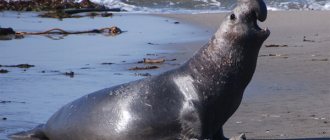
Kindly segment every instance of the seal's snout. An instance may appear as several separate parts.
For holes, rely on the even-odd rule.
[[[255,13],[258,20],[262,22],[266,20],[267,16],[267,9],[266,5],[263,0],[251,0],[253,1],[252,5],[253,3],[252,7],[253,5],[253,9],[255,9]]]
[[[269,36],[270,32],[268,28],[262,29],[258,26],[258,20],[262,22],[266,20],[267,16],[267,7],[264,1],[262,0],[238,0],[238,4],[236,8],[234,10],[234,16],[237,15],[240,22],[250,27],[249,28],[249,29],[254,31],[258,36],[263,38],[265,39]]]
[[[258,20],[262,22],[266,20],[267,16],[267,8],[265,2],[262,0],[238,0],[238,6],[242,11],[243,13],[243,11],[249,13],[254,14]],[[245,8],[242,8],[243,7]]]

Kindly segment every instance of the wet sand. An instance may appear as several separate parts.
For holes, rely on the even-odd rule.
[[[242,103],[238,110],[229,121],[224,125],[225,136],[234,136],[241,133],[246,133],[248,139],[286,139],[319,138],[330,139],[330,53],[330,17],[330,11],[302,11],[286,12],[270,12],[266,23],[260,23],[260,27],[267,27],[271,30],[271,34],[261,49],[257,67],[255,74],[245,93]],[[204,27],[214,32],[218,27],[220,22],[226,14],[195,14],[191,15],[166,15],[185,22],[190,22]]]
[[[31,129],[38,125],[47,121],[50,116],[62,106],[84,95],[101,89],[158,74],[162,72],[179,66],[179,65],[188,58],[180,56],[187,56],[188,52],[179,49],[181,45],[190,42],[200,42],[206,40],[208,36],[201,34],[195,34],[192,32],[201,32],[202,29],[191,25],[179,23],[173,19],[150,15],[117,13],[112,17],[105,18],[99,17],[89,18],[91,17],[66,19],[62,20],[37,17],[37,13],[32,13],[0,12],[0,26],[3,28],[12,27],[15,31],[37,32],[44,31],[55,27],[70,31],[77,31],[97,29],[112,26],[117,26],[125,32],[116,36],[107,36],[100,34],[86,34],[62,36],[63,35],[43,36],[27,36],[23,39],[5,40],[0,40],[0,70],[3,71],[0,75],[0,140],[7,139],[6,135],[20,131]],[[143,58],[160,59],[167,60],[161,64],[147,64],[139,63]],[[153,66],[159,67],[158,69],[146,70],[128,70],[131,68]],[[34,67],[26,68],[12,67],[20,64],[27,64],[34,65]],[[176,46],[169,49],[165,46]]]
[[[162,64],[160,69],[149,71],[138,71],[137,73],[149,73],[153,75],[178,66],[188,59],[208,40],[218,27],[225,14],[188,14],[180,15],[170,14],[159,17],[152,15],[118,16],[122,19],[117,22],[117,26],[129,32],[113,38],[104,38],[100,34],[91,38],[96,39],[78,43],[73,41],[84,40],[86,36],[70,36],[63,40],[53,41],[44,37],[29,37],[27,41],[19,40],[12,44],[7,42],[0,42],[0,64],[12,64],[27,63],[36,65],[36,67],[25,70],[11,68],[9,73],[0,75],[0,100],[9,102],[0,103],[0,117],[7,120],[0,120],[0,139],[4,139],[6,134],[32,128],[40,123],[44,123],[58,108],[72,100],[96,90],[141,78],[133,74],[137,72],[127,70],[144,57],[165,58],[178,60]],[[330,138],[330,77],[329,66],[330,52],[330,27],[330,12],[311,12],[270,12],[267,22],[261,24],[262,27],[268,26],[272,33],[268,40],[264,44],[274,47],[262,47],[256,72],[252,81],[246,91],[242,104],[239,109],[224,127],[225,134],[229,137],[245,132],[249,139],[300,138]],[[53,69],[62,72],[74,71],[78,74],[73,78],[52,72]],[[18,30],[27,29],[34,32],[35,27],[25,26],[19,22]],[[39,22],[38,20],[29,20],[30,16],[19,19],[28,23]],[[27,45],[28,43],[35,44],[35,40],[43,40],[41,45]],[[12,56],[6,56],[11,53],[13,49],[21,50]],[[56,44],[43,49],[44,45],[50,42]],[[36,53],[40,57],[47,58],[47,61],[34,57]],[[72,29],[77,29],[90,26],[73,26]],[[112,20],[106,21],[100,21],[99,27]],[[115,63],[114,65],[100,65],[104,62]],[[89,21],[80,21],[81,25],[88,23],[94,27]],[[121,45],[141,40],[125,47]],[[73,23],[64,22],[63,27],[66,27]],[[29,51],[22,51],[22,47],[27,47]],[[109,48],[109,42],[116,44]],[[20,59],[11,59],[18,55]],[[140,27],[151,27],[146,30]],[[171,31],[162,27],[170,27]],[[40,26],[45,30],[49,27]],[[78,57],[71,57],[79,53]],[[47,20],[42,22],[51,23]],[[131,52],[126,54],[125,50]],[[100,44],[94,47],[93,44]],[[113,49],[119,46],[122,48]],[[175,24],[178,20],[180,24]],[[46,64],[51,61],[51,65]]]

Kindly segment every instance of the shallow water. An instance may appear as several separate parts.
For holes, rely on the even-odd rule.
[[[92,34],[48,37],[44,36],[27,36],[23,39],[5,40],[0,40],[0,65],[32,64],[36,66],[28,69],[0,67],[4,69],[11,71],[6,74],[0,74],[0,139],[5,139],[8,134],[24,130],[30,129],[41,123],[45,123],[50,116],[63,105],[75,99],[91,92],[115,85],[142,78],[141,76],[135,76],[136,73],[149,73],[154,75],[177,66],[183,61],[170,61],[160,65],[160,69],[144,71],[129,71],[128,68],[136,66],[142,66],[144,65],[135,63],[143,58],[156,58],[163,57],[167,59],[175,59],[176,50],[164,49],[164,46],[179,44],[191,41],[206,40],[208,37],[200,29],[190,25],[179,23],[171,19],[135,14],[116,14],[111,18],[103,18],[99,17],[91,18],[65,19],[61,21],[57,19],[39,18],[36,13],[24,13],[2,12],[0,15],[0,26],[4,28],[11,27],[17,31],[42,31],[56,27],[72,31],[87,30],[112,26],[116,25],[126,32],[116,36],[108,36]],[[63,74],[71,71],[75,73],[74,77],[70,77]],[[102,63],[115,63],[111,65],[102,65]],[[201,34],[196,34],[192,32],[198,32]],[[154,54],[150,56],[146,54]]]

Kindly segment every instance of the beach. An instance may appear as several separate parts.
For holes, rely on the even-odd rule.
[[[330,28],[327,26],[330,25],[330,12],[326,11],[275,11],[269,13],[268,17],[265,23],[259,23],[261,27],[268,27],[271,32],[270,37],[266,40],[259,53],[258,63],[255,74],[244,95],[242,103],[237,111],[224,126],[225,136],[232,136],[245,132],[248,139],[277,139],[300,138],[330,138],[330,113],[329,109],[330,103],[330,64],[329,60],[330,56]],[[170,17],[205,26],[211,30],[216,30],[219,25],[220,19],[224,18],[225,14],[198,14],[194,15],[170,15]]]
[[[36,65],[36,67],[25,70],[13,68],[7,68],[12,72],[0,75],[0,101],[9,101],[0,103],[0,117],[7,119],[0,120],[0,139],[5,139],[5,135],[22,130],[28,130],[39,124],[44,122],[60,107],[81,96],[100,89],[143,78],[134,74],[139,73],[148,73],[155,75],[183,64],[188,59],[204,44],[209,40],[227,13],[203,13],[199,14],[133,14],[115,15],[113,19],[119,21],[112,24],[120,27],[128,32],[112,38],[105,38],[100,35],[88,36],[70,36],[59,41],[55,41],[44,37],[29,37],[13,42],[0,42],[0,64],[7,65],[25,63]],[[268,27],[272,33],[260,50],[256,71],[253,78],[246,91],[241,105],[234,115],[227,121],[224,127],[224,132],[227,137],[235,136],[241,133],[245,133],[248,139],[330,138],[330,71],[330,46],[330,11],[270,11],[266,23],[259,23],[261,27]],[[130,71],[129,68],[142,65],[136,62],[149,57],[155,58],[176,59],[163,64],[158,64],[161,69],[141,71]],[[41,45],[30,46],[28,51],[22,51],[22,47],[27,43],[34,44],[36,40],[42,40]],[[69,20],[63,23],[63,27],[72,27],[71,29],[80,30],[82,26],[72,26]],[[25,29],[35,31],[35,26],[18,25],[17,28],[21,30]],[[97,22],[104,26],[109,21],[90,21],[84,18],[81,23]],[[73,79],[61,73],[70,71],[77,73]],[[27,21],[27,23],[37,23],[41,20],[30,20],[22,18],[17,20]],[[16,44],[19,51],[14,55],[10,55]],[[107,48],[109,42],[115,47],[122,45],[119,49]],[[95,24],[89,24],[83,27],[93,28]],[[51,43],[53,44],[44,49],[43,45]],[[114,65],[102,65],[102,63],[114,63]],[[46,59],[41,61],[36,55]],[[48,29],[48,27],[41,26],[41,29]],[[85,42],[77,43],[77,39]],[[49,19],[40,22],[50,22]],[[62,59],[57,59],[58,55]]]

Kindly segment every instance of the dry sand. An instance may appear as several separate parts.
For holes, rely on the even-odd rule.
[[[247,89],[241,106],[225,125],[224,130],[226,136],[234,136],[240,133],[246,133],[248,139],[284,139],[303,138],[330,139],[330,36],[330,11],[296,11],[294,12],[283,11],[279,12],[270,12],[266,23],[259,23],[263,27],[268,27],[271,31],[271,35],[265,43],[260,52],[257,69],[253,79]],[[178,15],[165,15],[181,22],[194,24],[206,29],[210,32],[215,32],[219,24],[226,14],[180,14]],[[265,47],[265,45],[279,45],[283,47]],[[202,46],[198,43],[193,46],[197,49]]]

